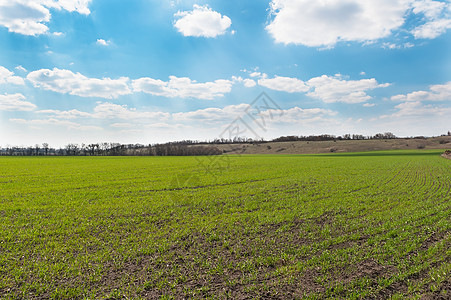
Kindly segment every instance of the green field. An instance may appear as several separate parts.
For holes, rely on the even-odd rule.
[[[441,151],[423,150],[322,155],[264,156],[233,156],[216,163],[217,157],[0,157],[0,299],[81,298],[97,299],[212,298],[359,298],[370,297],[381,298],[450,297],[451,247],[450,223],[451,177],[451,161],[440,157]]]

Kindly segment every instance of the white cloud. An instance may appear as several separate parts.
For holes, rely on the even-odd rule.
[[[55,118],[70,119],[74,119],[82,117],[90,117],[93,115],[92,114],[85,112],[79,111],[74,109],[72,110],[67,111],[53,110],[42,110],[36,111],[36,113],[43,114],[51,115]]]
[[[48,115],[49,117],[57,119],[72,119],[83,118],[106,119],[122,119],[126,120],[147,119],[153,119],[164,120],[170,117],[170,113],[158,112],[139,111],[133,108],[128,108],[127,105],[120,105],[107,102],[102,103],[97,103],[97,104],[92,113],[80,111],[75,109],[67,111],[53,110],[40,110],[35,113],[38,113]]]
[[[9,71],[9,70],[1,66],[0,67],[0,84],[8,84],[23,85],[25,84],[23,78],[18,76],[14,76],[14,72]]]
[[[230,18],[215,11],[206,5],[204,6],[194,5],[193,10],[191,11],[179,11],[174,16],[179,18],[174,23],[174,27],[185,36],[203,37],[212,38],[225,34],[227,30],[231,25],[232,23]]]
[[[250,79],[244,79],[243,82],[245,87],[251,88],[252,87],[256,86],[256,82],[254,80]]]
[[[417,0],[412,3],[413,11],[413,13],[418,14],[424,14],[425,17],[430,19],[434,19],[440,17],[441,14],[448,4],[444,2],[435,1],[431,0]]]
[[[132,92],[143,92],[153,95],[174,98],[192,98],[209,100],[223,96],[231,91],[232,87],[235,82],[241,82],[247,87],[252,87],[256,85],[255,81],[251,79],[243,79],[240,77],[236,77],[232,80],[219,79],[212,82],[199,83],[187,77],[180,78],[175,76],[170,76],[168,81],[164,81],[147,77],[137,79],[132,81],[126,77],[122,77],[118,79],[104,78],[100,79],[87,77],[79,73],[75,73],[69,70],[54,68],[53,70],[43,69],[28,73],[27,79],[36,87],[60,93],[74,95],[82,97],[97,97],[111,99],[124,95],[132,94]]]
[[[50,22],[51,16],[50,9],[66,10],[70,12],[76,12],[87,15],[90,13],[88,6],[91,0],[2,0],[0,3],[0,26],[6,27],[9,31],[25,35],[34,35],[34,36],[47,33],[49,28],[44,24]]]
[[[238,117],[243,117],[245,113],[250,107],[250,105],[242,103],[242,104],[227,106],[223,108],[207,108],[194,111],[177,113],[172,114],[173,120],[181,122],[193,122],[196,124],[227,124],[233,121]],[[284,110],[280,109],[278,110],[272,109],[262,110],[257,114],[264,119],[267,126],[271,123],[306,123],[316,121],[328,116],[333,116],[337,114],[336,112],[330,110],[317,108],[307,109],[296,107]],[[252,126],[252,123],[247,125]]]
[[[30,102],[24,101],[26,98],[22,94],[16,93],[18,94],[10,94],[0,95],[0,111],[31,111],[35,109],[36,105]]]
[[[450,1],[416,0],[325,0],[321,1],[299,0],[273,0],[270,5],[272,20],[266,29],[278,43],[330,48],[339,42],[354,41],[370,44],[380,39],[390,37],[395,31],[399,32],[404,25],[407,18],[416,15],[423,15],[423,19],[416,18],[416,27],[409,32],[416,38],[425,38],[432,39],[437,37],[451,28],[451,6]],[[412,47],[411,43],[400,45],[385,42],[384,48],[397,49]]]
[[[382,48],[387,49],[400,49],[401,47],[401,46],[394,43],[385,42],[382,44]]]
[[[260,72],[253,72],[248,75],[251,77],[266,77],[265,75],[267,74],[263,74]]]
[[[380,39],[388,36],[396,29],[403,25],[405,13],[410,7],[409,0],[349,0],[345,1],[339,0],[312,1],[308,0],[273,0],[270,5],[273,19],[266,29],[278,43],[291,44],[300,44],[313,47],[323,46],[330,47],[341,41],[353,41],[362,42]]]
[[[440,19],[438,20],[432,21],[422,25],[414,29],[412,32],[415,38],[432,39],[436,38],[437,37],[446,32],[447,29],[451,29],[451,19]]]
[[[107,41],[103,39],[97,39],[96,44],[98,45],[105,46],[109,46],[111,45],[111,41],[109,40]]]
[[[386,42],[385,42],[381,44],[382,48],[387,49],[393,50],[394,49],[403,49],[410,48],[414,46],[415,45],[409,42],[401,44]]]
[[[268,110],[263,112],[262,115],[267,119],[273,117],[275,122],[292,123],[292,124],[301,122],[303,123],[313,121],[318,121],[323,118],[329,116],[334,116],[338,113],[331,110],[318,108],[307,109],[303,109],[299,107],[294,107],[289,109],[283,110]]]
[[[18,119],[12,118],[14,119],[9,119],[9,121],[18,124],[20,124],[32,126],[60,126],[65,127],[69,129],[82,130],[86,131],[93,130],[102,130],[104,129],[98,126],[85,125],[65,120],[55,119],[52,118],[48,119],[36,119],[32,120]]]
[[[164,129],[174,129],[187,128],[190,126],[185,126],[181,124],[177,124],[159,123],[154,123],[152,124],[148,124],[143,127],[147,128],[151,128]]]
[[[374,78],[370,79],[354,80],[346,80],[339,76],[331,76],[323,75],[323,76],[310,79],[306,84],[315,90],[308,93],[308,96],[319,99],[327,103],[339,102],[348,103],[361,103],[373,98],[365,93],[366,91],[378,88],[390,86],[387,84],[379,84]]]
[[[377,88],[386,87],[390,84],[379,84],[376,79],[348,80],[344,79],[340,74],[338,74],[334,76],[321,75],[323,76],[313,78],[305,82],[296,78],[276,76],[273,78],[265,78],[258,80],[258,84],[267,88],[278,91],[282,91],[292,93],[306,92],[308,96],[321,100],[327,103],[339,102],[348,103],[362,103],[372,98],[365,92]]]
[[[134,124],[128,123],[114,123],[110,125],[111,127],[118,128],[130,128],[135,126]]]
[[[158,119],[167,119],[170,115],[169,113],[159,112],[138,111],[138,110],[132,108],[130,109],[125,105],[121,105],[105,102],[107,103],[99,103],[94,109],[93,117],[103,119],[123,119],[127,120],[140,119],[149,119],[153,120]]]
[[[25,35],[37,35],[45,33],[48,31],[48,27],[42,23],[49,22],[51,16],[49,10],[40,3],[32,1],[27,1],[12,0],[8,1],[0,1],[0,25],[6,27],[9,31]]]
[[[365,107],[373,107],[377,104],[371,103],[366,103],[362,105]]]
[[[88,7],[90,3],[93,0],[37,0],[37,1],[38,2],[40,2],[45,6],[49,8],[54,8],[59,10],[63,9],[68,11],[71,12],[76,12],[80,14],[89,15],[90,11]],[[36,1],[36,0],[31,0],[32,1],[36,2]]]
[[[249,108],[249,104],[239,104],[237,105],[233,105],[227,106],[223,108],[210,108],[202,109],[194,111],[176,113],[172,114],[173,119],[177,121],[191,121],[200,122],[198,121],[213,123],[222,122],[226,122],[230,121],[235,118],[244,114],[245,110]]]
[[[104,79],[89,78],[79,73],[73,73],[72,71],[68,70],[54,68],[53,70],[43,69],[29,73],[27,79],[35,85],[33,86],[60,93],[80,96],[81,97],[97,97],[109,99],[116,98],[122,95],[132,94],[128,86],[129,78],[123,77],[118,79],[102,78]]]
[[[398,101],[410,101],[414,102],[423,101],[451,101],[451,81],[444,84],[438,85],[432,85],[429,87],[429,91],[416,91],[411,93],[405,94],[396,95],[391,97],[391,100]]]
[[[166,82],[161,80],[149,78],[142,78],[134,80],[132,84],[134,91],[138,92],[142,92],[158,96],[162,96],[172,98],[178,97],[183,98],[193,98],[210,100],[215,98],[224,96],[224,94],[230,92],[233,84],[233,82],[229,80],[217,80],[213,82],[197,83],[197,82],[186,77],[179,78],[174,76],[169,76],[170,80]]]
[[[428,0],[418,0],[412,3],[413,13],[425,15],[424,16],[426,23],[416,27],[411,32],[415,38],[432,39],[437,37],[446,32],[446,30],[451,29],[451,5],[450,1],[444,2]]]
[[[263,78],[258,80],[258,84],[273,90],[279,91],[283,91],[291,93],[298,92],[306,92],[310,89],[305,83],[305,82],[296,78],[284,77],[280,76],[276,76],[276,77],[271,79],[267,78]]]
[[[395,106],[396,112],[390,115],[384,115],[379,118],[383,119],[390,118],[413,117],[418,117],[422,118],[429,117],[435,117],[439,118],[448,117],[451,115],[451,108],[429,105],[424,105],[418,101],[413,102],[405,102]]]
[[[243,83],[244,86],[248,88],[251,88],[257,85],[257,84],[253,79],[249,79],[249,78],[244,79],[240,76],[236,77],[237,76],[232,76],[233,81]]]
[[[27,69],[26,70],[23,66],[19,65],[20,66],[15,67],[15,69],[23,72],[28,72]]]

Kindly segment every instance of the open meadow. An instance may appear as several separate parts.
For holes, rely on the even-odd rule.
[[[450,297],[451,247],[451,161],[441,157],[442,149],[310,155],[269,155],[190,157],[0,157],[0,299],[110,299],[231,298],[235,299],[360,298]]]

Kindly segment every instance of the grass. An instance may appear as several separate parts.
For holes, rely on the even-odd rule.
[[[366,297],[387,298],[450,297],[451,245],[450,227],[451,161],[440,157],[438,150],[416,150],[342,154],[307,155],[204,157],[0,157],[0,298],[10,299],[31,298],[78,299],[162,298],[361,298]]]

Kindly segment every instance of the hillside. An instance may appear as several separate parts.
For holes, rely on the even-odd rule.
[[[438,137],[423,139],[403,139],[371,140],[348,140],[326,141],[306,141],[284,142],[274,142],[247,144],[220,144],[214,145],[224,153],[229,154],[309,154],[339,152],[359,152],[385,150],[402,150],[433,149],[451,149],[451,136]]]

